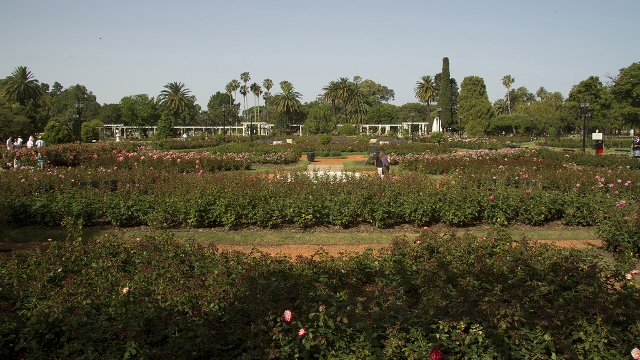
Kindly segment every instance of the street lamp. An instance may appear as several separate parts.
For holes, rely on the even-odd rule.
[[[223,131],[223,143],[226,142],[226,104],[223,104],[222,107],[222,111],[223,115],[222,119]]]
[[[443,129],[442,125],[441,116],[441,111],[442,109],[439,105],[437,109],[438,113],[438,121],[439,125],[438,132],[439,132]]]
[[[530,117],[530,123],[531,133],[531,137],[530,138],[532,142],[534,140],[534,136],[533,121],[533,117]]]
[[[76,111],[76,114],[74,115],[75,121],[74,131],[76,136],[76,140],[80,141],[81,137],[80,135],[81,131],[81,117],[83,105],[83,101],[76,100],[74,103]]]
[[[414,130],[413,132],[414,118],[415,112],[413,111],[411,111],[411,125],[410,130],[412,142],[414,141]]]
[[[580,102],[580,106],[583,117],[583,146],[582,149],[584,154],[586,150],[586,129],[587,119],[588,109],[591,103],[587,100],[583,100]]]
[[[252,124],[253,116],[252,118],[250,114],[249,113],[250,123],[249,131],[250,133],[250,141],[252,142],[253,129]]]

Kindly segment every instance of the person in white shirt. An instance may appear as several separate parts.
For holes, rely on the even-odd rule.
[[[13,149],[14,143],[12,138],[10,137],[9,137],[6,142],[6,146],[8,151],[12,151]]]
[[[16,150],[20,150],[22,146],[23,142],[23,140],[19,135],[15,142],[14,147]]]
[[[34,144],[34,137],[31,135],[28,140],[26,144],[27,148],[33,148]]]
[[[45,145],[45,143],[39,136],[38,139],[35,143],[35,146],[38,148],[46,146]]]

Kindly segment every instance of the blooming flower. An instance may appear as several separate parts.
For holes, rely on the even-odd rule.
[[[292,312],[289,310],[285,310],[284,315],[283,313],[283,318],[285,322],[290,322],[292,319]]]
[[[525,192],[525,194],[529,195],[530,194],[530,190],[528,189],[526,189]]]
[[[640,360],[640,349],[636,348],[634,348],[631,352],[631,354],[634,360]]]
[[[579,183],[575,185],[577,186],[575,187],[581,187],[581,184]]]
[[[126,287],[122,289],[122,293],[125,294],[129,292],[129,287]]]
[[[319,307],[319,311],[322,312],[325,310],[325,305],[320,305]]]
[[[431,360],[441,360],[443,359],[443,355],[442,351],[436,348],[433,348],[429,356]]]
[[[300,330],[298,332],[298,336],[302,336],[306,334],[307,333],[307,329],[305,328],[300,328]]]
[[[496,198],[492,195],[491,195],[487,198],[491,201],[492,201]]]

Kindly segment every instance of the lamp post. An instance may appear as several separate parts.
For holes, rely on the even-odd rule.
[[[222,116],[223,134],[223,143],[227,142],[226,141],[226,104],[223,104],[222,106],[222,110],[223,118]]]
[[[413,132],[414,118],[415,112],[413,111],[411,111],[411,125],[410,130],[412,142],[414,141],[414,130]]]
[[[75,120],[74,133],[75,131],[76,140],[80,141],[81,137],[80,135],[81,133],[81,117],[83,105],[83,101],[76,100],[74,103],[76,111],[76,113],[74,116]]]
[[[441,132],[442,128],[441,115],[441,111],[442,109],[439,105],[437,109],[438,113],[438,121],[439,125],[438,132]]]
[[[459,118],[459,136],[461,140],[462,137],[462,132],[463,134],[462,125],[462,116],[460,113]]]
[[[250,132],[250,142],[252,142],[252,136],[253,132],[252,123],[253,117],[250,116],[252,115],[249,115],[250,121],[249,134]]]
[[[583,117],[583,146],[582,148],[584,154],[586,150],[586,131],[587,117],[588,109],[591,103],[587,100],[583,100],[580,102],[580,106]]]
[[[530,117],[530,123],[531,133],[531,137],[530,138],[532,142],[534,138],[534,136],[533,121],[533,117]]]

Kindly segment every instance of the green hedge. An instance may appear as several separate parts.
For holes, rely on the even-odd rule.
[[[372,358],[425,359],[434,348],[441,349],[446,359],[569,358],[624,359],[640,341],[640,294],[635,279],[627,280],[592,251],[560,250],[513,240],[498,230],[484,238],[426,231],[412,244],[399,237],[389,248],[334,258],[320,252],[308,259],[266,255],[254,250],[251,254],[221,252],[213,246],[184,245],[163,232],[136,238],[120,235],[50,244],[49,250],[0,254],[0,354],[2,358],[39,359],[46,358],[271,359],[312,358],[355,359]],[[282,316],[288,310],[292,312],[290,322]]]

